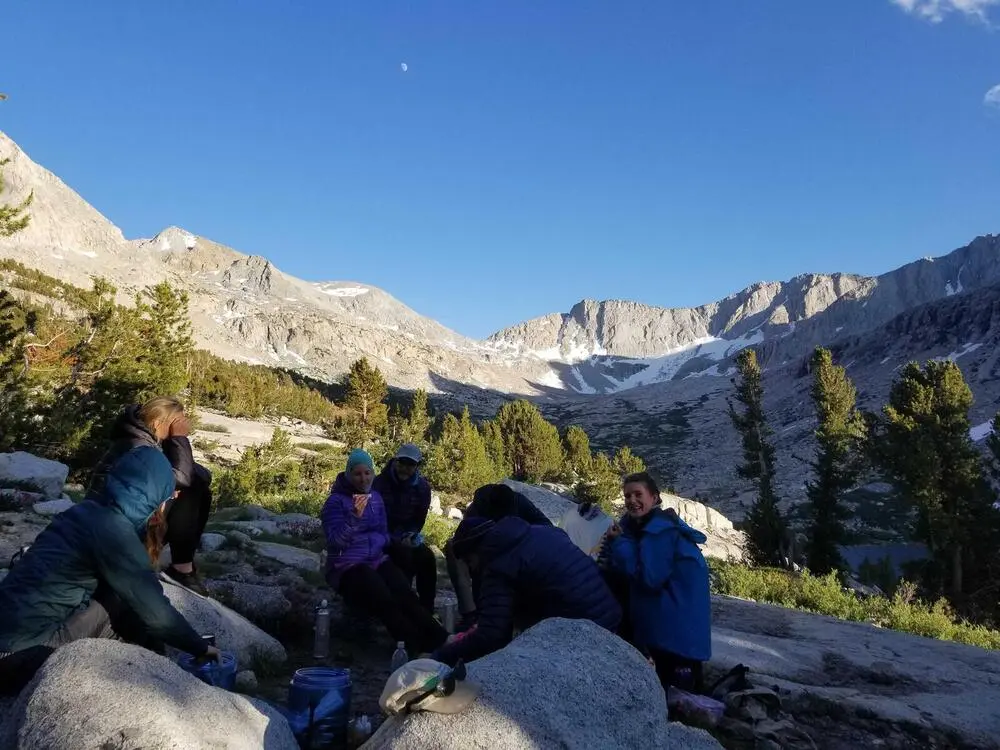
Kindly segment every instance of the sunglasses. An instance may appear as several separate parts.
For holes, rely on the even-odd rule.
[[[412,468],[418,466],[417,462],[413,461],[412,459],[406,458],[396,458],[395,460],[398,465],[405,467]]]

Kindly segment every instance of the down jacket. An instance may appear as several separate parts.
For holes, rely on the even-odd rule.
[[[344,472],[337,477],[331,493],[321,511],[321,520],[327,545],[328,558],[326,574],[331,586],[337,588],[343,572],[357,565],[367,565],[376,569],[388,558],[384,551],[389,542],[389,536],[385,508],[382,498],[374,489],[370,491],[368,504],[360,518],[354,512],[353,495],[358,494]]]
[[[459,660],[472,661],[502,648],[511,641],[515,626],[526,629],[547,618],[588,619],[613,632],[621,622],[621,608],[605,582],[595,562],[574,544],[563,530],[550,526],[532,525],[520,518],[512,516],[500,520],[483,536],[477,550],[482,570],[478,626],[462,639],[442,647],[432,658],[453,666]]]
[[[379,493],[385,505],[389,533],[391,538],[397,541],[407,534],[416,534],[422,530],[428,514],[431,502],[431,488],[429,482],[417,471],[409,481],[402,482],[394,475],[394,460],[388,463],[383,470],[374,480],[373,489]]]
[[[13,652],[45,643],[71,615],[87,606],[99,583],[104,583],[138,616],[150,634],[168,645],[199,657],[205,652],[206,644],[164,595],[160,582],[150,562],[142,539],[148,519],[160,504],[173,495],[175,483],[168,459],[156,448],[145,446],[126,452],[107,472],[100,492],[54,518],[0,585],[0,651]]]

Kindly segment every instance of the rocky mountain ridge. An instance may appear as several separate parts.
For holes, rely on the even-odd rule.
[[[285,274],[266,258],[247,255],[177,227],[169,227],[150,239],[131,240],[57,177],[31,160],[9,137],[0,132],[0,159],[7,159],[5,201],[16,201],[34,190],[31,225],[22,233],[0,240],[0,255],[84,287],[92,276],[105,276],[118,286],[124,302],[143,286],[165,280],[188,292],[197,344],[226,358],[295,369],[326,380],[338,377],[359,356],[368,356],[397,388],[425,388],[452,402],[469,403],[476,415],[489,417],[501,401],[517,394],[535,398],[553,420],[585,425],[598,449],[630,444],[684,495],[696,494],[738,519],[747,500],[744,486],[734,475],[739,450],[726,411],[733,357],[744,346],[756,346],[765,366],[765,385],[779,449],[779,482],[790,505],[803,498],[812,422],[804,362],[816,345],[831,346],[856,382],[865,405],[878,408],[898,367],[909,360],[951,356],[962,365],[977,397],[974,419],[985,424],[1000,403],[997,352],[1000,348],[1000,236],[985,235],[943,257],[923,259],[873,278],[848,274],[809,274],[784,282],[760,282],[720,301],[693,308],[660,308],[627,301],[581,301],[567,314],[548,315],[502,330],[483,342],[467,338],[421,315],[383,291],[359,281],[310,282]]]
[[[762,345],[766,351],[779,351],[786,357],[800,356],[845,336],[862,334],[880,327],[897,315],[917,306],[1000,282],[1000,235],[979,237],[970,244],[940,258],[920,260],[876,277],[841,274],[806,274],[785,282],[760,282],[721,301],[694,308],[660,308],[627,301],[581,301],[567,314],[556,314],[534,319],[494,334],[489,341],[499,348],[520,355],[534,356],[558,367],[570,388],[583,393],[609,393],[657,382],[705,374],[720,375],[720,365],[747,345]]]

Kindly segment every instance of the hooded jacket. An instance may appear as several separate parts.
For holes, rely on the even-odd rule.
[[[375,489],[370,490],[368,503],[361,517],[355,516],[353,497],[357,492],[345,474],[341,473],[337,477],[332,490],[321,511],[321,519],[328,550],[327,577],[331,585],[336,588],[343,572],[357,565],[366,565],[377,569],[387,558],[384,551],[389,542],[389,536],[384,503],[379,493]]]
[[[165,596],[142,540],[148,520],[158,506],[174,493],[175,482],[170,463],[157,448],[143,446],[127,452],[107,471],[102,491],[54,518],[0,585],[0,651],[16,651],[45,643],[71,615],[87,606],[99,583],[105,583],[138,617],[152,636],[175,648],[199,657],[207,650],[204,642]]]
[[[478,626],[462,639],[442,647],[432,658],[452,666],[460,659],[471,661],[503,648],[512,638],[515,625],[525,629],[547,618],[587,619],[613,632],[622,619],[620,606],[607,586],[595,562],[576,546],[563,531],[551,526],[532,525],[519,517],[507,517],[497,522],[483,535],[483,526],[467,525],[473,534],[482,535],[475,550],[482,570]],[[460,547],[464,546],[461,539],[455,539]]]
[[[373,489],[378,492],[384,502],[387,519],[388,530],[391,538],[397,541],[407,534],[418,533],[422,530],[428,514],[431,502],[431,488],[429,482],[417,471],[407,482],[401,482],[396,476],[394,470],[395,459],[392,459],[373,482]]]
[[[630,613],[637,646],[662,650],[693,661],[708,661],[711,656],[711,605],[708,567],[699,547],[708,539],[703,533],[691,527],[675,514],[656,508],[644,524],[627,517],[622,526],[622,533],[611,542],[609,559],[611,568],[625,575],[630,583]]]
[[[473,499],[464,513],[464,517],[480,517],[498,521],[509,516],[515,516],[533,525],[552,526],[552,523],[527,497],[505,484],[491,484],[480,487],[474,494]]]
[[[102,489],[107,473],[116,460],[131,449],[141,446],[147,446],[161,449],[170,462],[174,475],[177,489],[188,489],[196,480],[211,485],[211,472],[194,462],[190,440],[183,436],[168,437],[160,443],[138,416],[140,406],[132,405],[124,409],[119,415],[111,431],[111,446],[102,457],[92,473],[87,495],[89,497],[99,494]]]

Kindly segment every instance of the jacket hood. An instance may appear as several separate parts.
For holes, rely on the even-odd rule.
[[[138,415],[140,405],[131,405],[123,410],[119,415],[112,428],[111,435],[112,440],[127,439],[148,444],[154,446],[158,444],[157,438],[142,421]]]
[[[515,546],[527,535],[531,527],[529,523],[517,516],[509,516],[496,522],[492,529],[483,537],[478,551],[483,561],[488,561],[496,558]]]
[[[393,485],[412,486],[417,486],[422,478],[422,476],[419,470],[415,471],[412,477],[405,482],[401,482],[396,476],[394,471],[394,467],[396,459],[391,459],[379,474]]]
[[[689,525],[677,514],[672,509],[669,511],[662,508],[657,508],[652,511],[650,520],[646,523],[646,530],[650,533],[660,533],[675,527],[682,536],[696,544],[704,544],[707,540],[707,535]]]
[[[109,470],[103,489],[94,499],[99,504],[117,508],[129,521],[137,532],[141,532],[149,518],[161,503],[171,498],[175,489],[175,477],[169,461],[158,448],[140,446],[129,451],[120,457]]]

